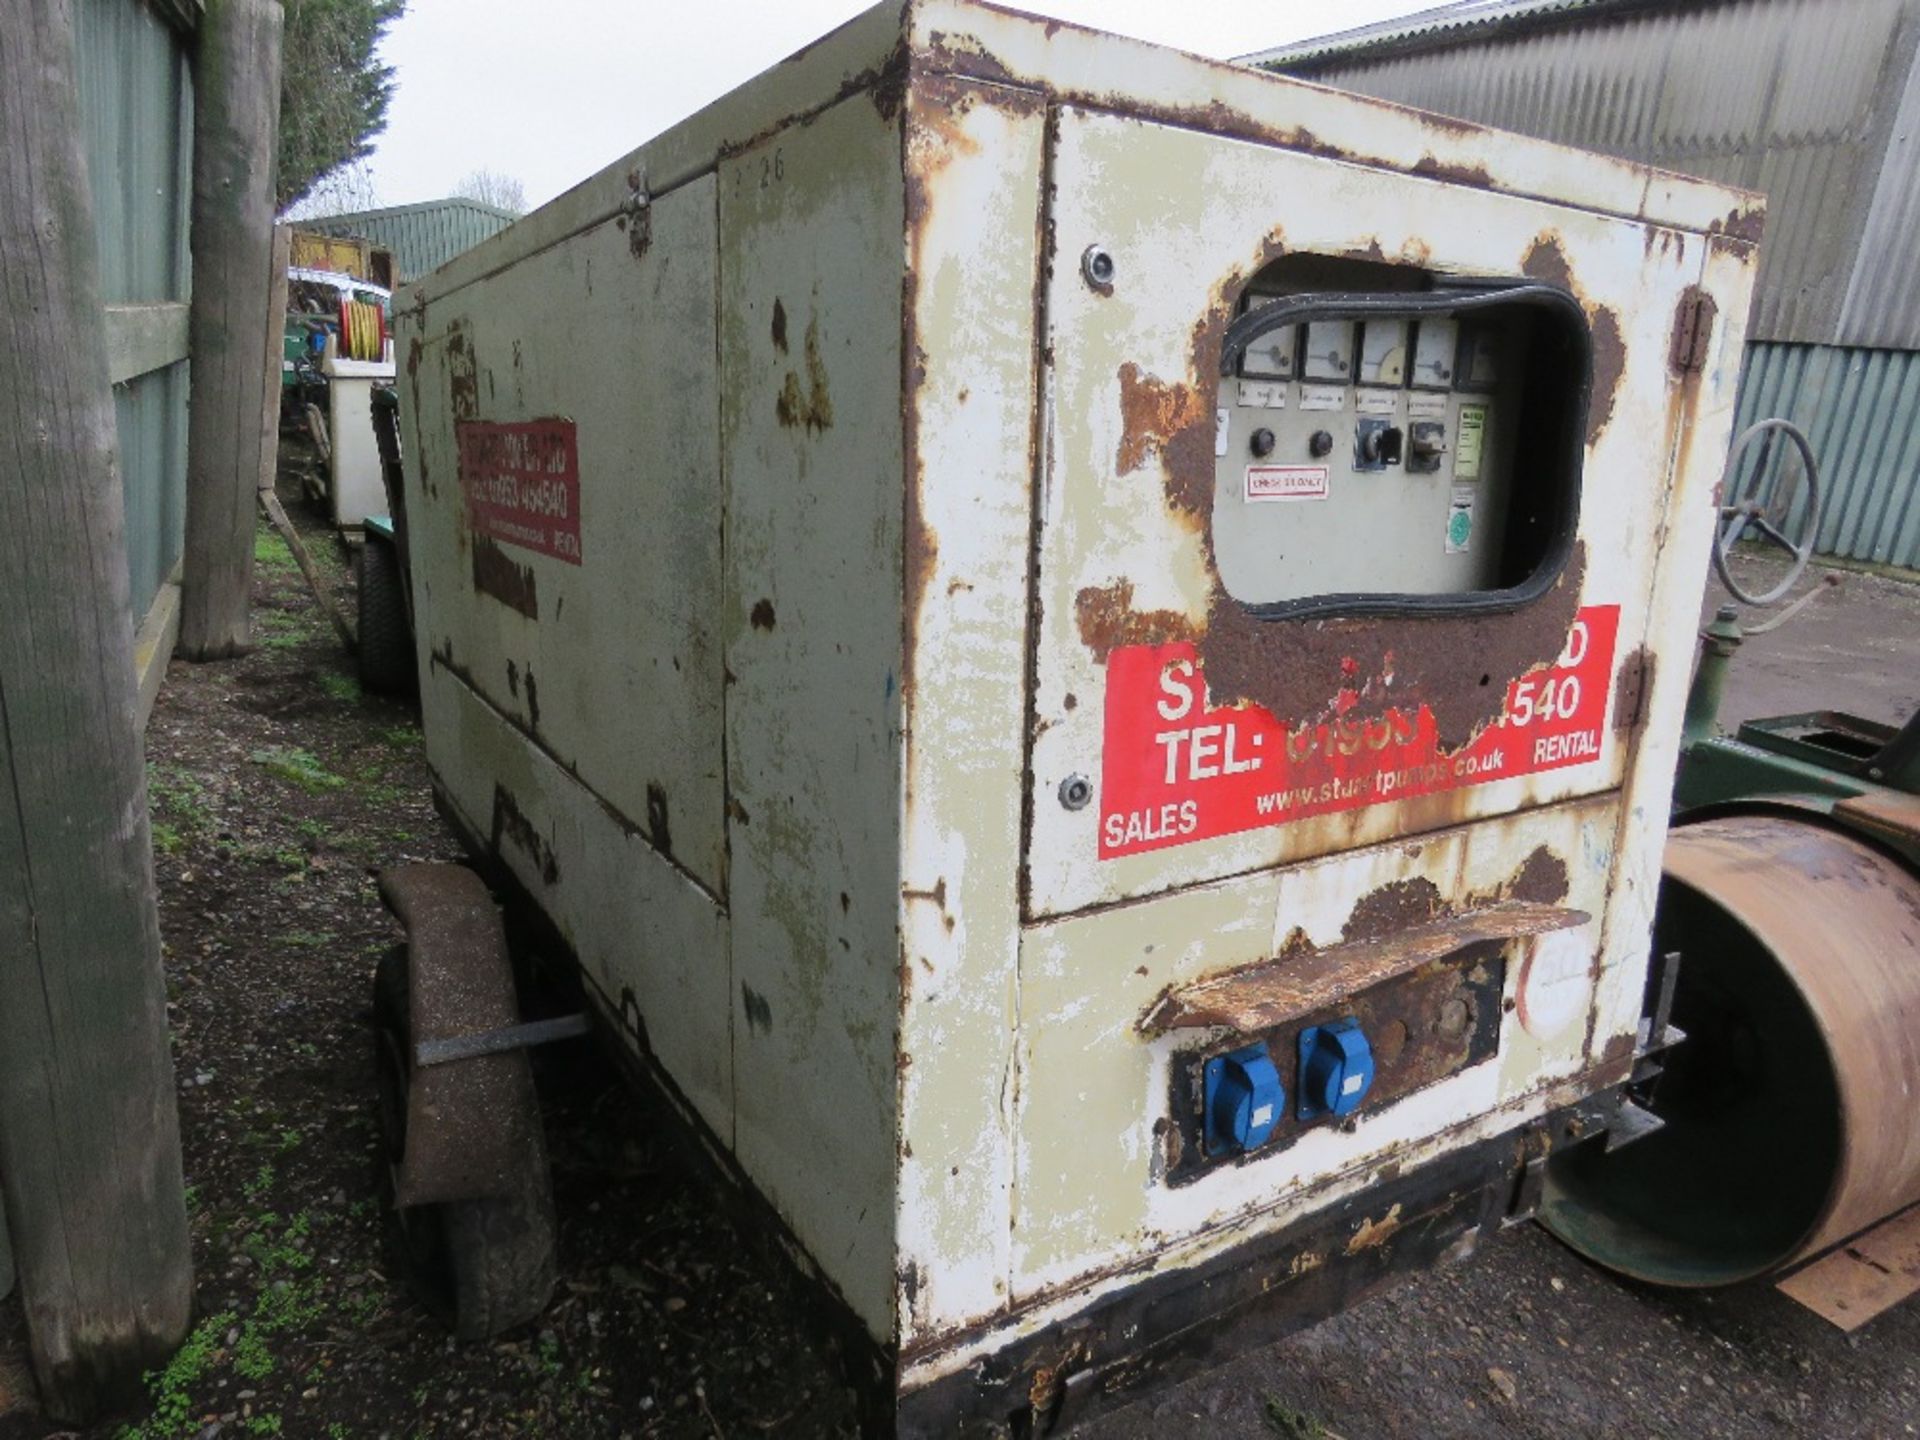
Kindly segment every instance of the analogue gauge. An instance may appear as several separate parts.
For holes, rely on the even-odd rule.
[[[1353,377],[1353,325],[1346,321],[1324,321],[1308,323],[1302,372],[1305,379],[1311,381],[1349,382]]]
[[[1294,377],[1297,334],[1297,327],[1289,325],[1270,330],[1259,336],[1248,346],[1241,360],[1240,374],[1247,378],[1286,380]]]
[[[1457,388],[1479,392],[1491,391],[1497,387],[1500,377],[1500,336],[1496,330],[1472,325],[1462,331],[1456,380]]]
[[[1453,319],[1436,318],[1420,320],[1415,341],[1411,384],[1418,389],[1448,389],[1452,386],[1458,346],[1458,325]]]
[[[1403,320],[1368,320],[1362,327],[1358,380],[1362,385],[1399,386],[1404,378],[1407,354],[1407,322]]]

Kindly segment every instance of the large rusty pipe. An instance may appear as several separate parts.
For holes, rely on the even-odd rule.
[[[1770,1273],[1813,1256],[1920,1198],[1920,878],[1895,860],[1832,828],[1778,815],[1723,817],[1677,828],[1670,837],[1655,930],[1656,953],[1681,953],[1673,1020],[1688,1036],[1671,1054],[1651,1102],[1666,1128],[1610,1155],[1594,1144],[1569,1151],[1550,1168],[1541,1216],[1550,1231],[1592,1260],[1641,1279],[1670,1285],[1715,1286]]]

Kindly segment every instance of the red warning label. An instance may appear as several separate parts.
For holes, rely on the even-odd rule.
[[[467,504],[469,529],[478,534],[577,564],[581,564],[580,483],[575,424],[570,419],[550,418],[525,422],[505,423],[463,420],[456,423],[459,474]]]
[[[1620,608],[1610,604],[1580,610],[1558,662],[1510,683],[1503,717],[1459,751],[1442,752],[1428,707],[1409,713],[1395,709],[1365,718],[1335,718],[1286,731],[1260,707],[1210,708],[1195,648],[1189,644],[1122,647],[1108,657],[1099,856],[1107,859],[1402,799],[1596,761],[1601,755]],[[1346,690],[1334,706],[1340,713],[1359,705],[1358,693]]]

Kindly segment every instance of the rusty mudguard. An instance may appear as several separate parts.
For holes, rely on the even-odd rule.
[[[407,931],[411,1055],[423,1045],[516,1025],[520,1014],[504,932],[491,893],[475,872],[453,864],[416,863],[385,869],[378,880],[382,897]],[[517,1049],[429,1066],[411,1065],[404,1157],[395,1183],[396,1203],[403,1207],[510,1193],[512,1176],[524,1167],[527,1148],[539,1144],[539,1112],[528,1057]]]

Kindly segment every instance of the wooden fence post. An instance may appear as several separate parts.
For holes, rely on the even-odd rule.
[[[193,289],[189,325],[192,374],[181,622],[177,653],[193,660],[232,656],[246,648],[258,479],[263,469],[261,341],[270,321],[275,159],[279,103],[282,12],[275,0],[208,0],[197,31],[192,218]]]
[[[141,1397],[140,1375],[176,1348],[190,1323],[191,1269],[133,662],[133,624],[103,310],[77,94],[71,0],[6,0],[0,56],[0,420],[0,1184],[42,1401],[56,1419],[78,1422]]]

